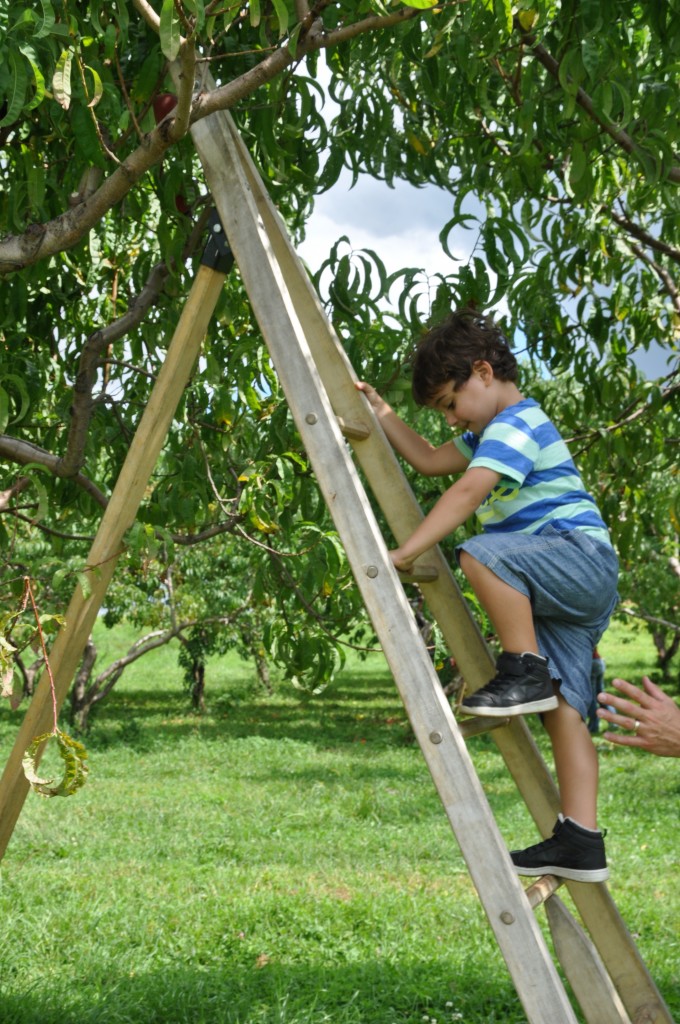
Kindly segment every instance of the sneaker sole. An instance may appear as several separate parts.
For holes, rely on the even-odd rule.
[[[485,717],[500,717],[517,716],[530,713],[549,711],[558,707],[557,697],[553,696],[542,700],[513,705],[509,707],[491,706],[467,706],[464,702],[460,706],[461,713]]]
[[[606,867],[601,869],[583,870],[564,868],[553,865],[548,865],[538,868],[521,867],[513,864],[516,874],[524,876],[537,877],[547,875],[553,875],[575,881],[590,882],[601,882],[606,881],[609,877],[609,871]]]

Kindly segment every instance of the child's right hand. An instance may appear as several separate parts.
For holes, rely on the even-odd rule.
[[[380,409],[383,409],[388,405],[373,386],[367,382],[363,381],[356,381],[355,386],[358,390],[364,393],[370,405],[376,412]]]

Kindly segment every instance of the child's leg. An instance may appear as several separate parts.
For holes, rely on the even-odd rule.
[[[590,733],[579,712],[568,704],[562,697],[558,695],[558,708],[545,713],[543,720],[551,741],[560,793],[560,801],[563,814],[586,828],[597,829],[598,757]]]
[[[558,818],[551,837],[526,849],[511,851],[511,857],[518,874],[533,877],[550,874],[579,881],[602,882],[609,876],[603,833],[597,830],[596,815],[598,772],[597,753],[586,725],[580,713],[560,696],[557,709],[545,712],[543,721],[551,739],[560,792],[562,811]]]
[[[460,566],[496,631],[503,651],[519,653],[526,651],[538,653],[538,647],[534,628],[532,608],[528,597],[515,588],[505,582],[490,569],[463,549],[459,557]]]
[[[464,549],[460,554],[460,565],[492,623],[500,641],[502,652],[496,663],[496,674],[489,684],[462,700],[461,709],[464,713],[494,717],[547,711],[557,706],[546,657],[539,654],[530,599],[522,591],[508,583]]]

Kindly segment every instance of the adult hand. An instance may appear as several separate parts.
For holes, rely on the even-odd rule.
[[[637,747],[659,756],[680,757],[680,708],[672,698],[647,678],[643,677],[643,690],[622,679],[613,679],[612,684],[624,697],[604,692],[598,694],[598,701],[608,707],[597,709],[598,718],[632,732],[632,736],[609,731],[604,734],[604,739],[619,745]]]

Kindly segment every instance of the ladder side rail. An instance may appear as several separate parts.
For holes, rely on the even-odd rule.
[[[471,874],[531,1024],[575,1022],[575,1016],[542,934],[512,866],[504,843],[416,625],[407,597],[391,564],[384,541],[318,373],[247,182],[242,177],[224,116],[212,115],[193,126],[192,135],[234,254],[319,484],[346,550],[350,563],[443,804]]]

